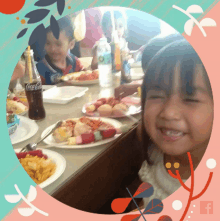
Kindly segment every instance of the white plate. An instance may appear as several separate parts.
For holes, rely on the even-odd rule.
[[[26,117],[20,116],[19,114],[20,123],[17,129],[14,134],[13,133],[10,137],[12,145],[16,144],[20,142],[22,142],[30,138],[36,134],[39,128],[35,121],[32,120]]]
[[[69,83],[73,85],[91,85],[99,83],[99,79],[95,79],[97,80],[82,81],[76,81],[72,80],[66,81]]]
[[[28,112],[28,110],[25,111],[21,113],[17,115],[22,116],[23,116],[27,114]]]
[[[67,144],[61,145],[55,141],[52,135],[48,136],[44,141],[46,144],[50,145],[54,145],[54,147],[60,148],[75,149],[79,149],[90,148],[96,146],[102,145],[110,142],[116,139],[116,138],[121,135],[119,133],[112,138],[107,139],[92,143],[88,144],[78,145],[65,145]],[[118,121],[113,119],[103,118],[98,118],[104,122],[109,123],[112,125],[116,128],[118,128],[122,126],[122,124]],[[55,125],[56,124],[54,124],[45,129],[41,135],[41,137],[42,137],[50,131]],[[94,117],[93,117],[93,119],[99,119]]]
[[[65,170],[66,166],[66,161],[64,157],[58,153],[47,149],[42,149],[43,153],[44,154],[48,156],[48,158],[51,158],[52,160],[56,165],[56,170],[54,174],[46,180],[40,184],[39,183],[39,187],[44,188],[52,183],[56,180],[62,175]],[[15,152],[18,152],[22,149],[15,149]]]
[[[88,89],[87,87],[79,87],[69,86],[66,86],[62,87],[54,87],[43,92],[43,101],[47,103],[52,103],[65,104],[69,102],[75,98],[83,96]]]
[[[92,80],[82,81],[80,81],[72,79],[70,81],[68,76],[65,77],[65,76],[61,79],[64,81],[70,84],[75,85],[90,85],[99,83],[99,79]],[[78,77],[83,73],[78,72],[80,73],[76,73],[75,72],[74,77]]]

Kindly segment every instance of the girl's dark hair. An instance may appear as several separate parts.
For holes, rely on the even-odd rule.
[[[58,23],[59,29],[60,27],[60,32],[63,31],[64,31],[66,36],[68,37],[70,41],[74,39],[74,25],[69,16],[66,16],[62,18],[57,21]],[[46,30],[47,34],[48,33],[52,31],[50,25]]]
[[[104,13],[102,19],[101,23],[103,32],[106,33],[108,29],[109,25],[109,23],[110,25],[112,21],[111,20],[111,15],[110,11],[108,11]],[[124,27],[124,36],[122,37],[126,37],[127,35],[127,25],[126,20],[122,13],[119,11],[114,11],[114,17],[117,23],[117,20],[121,19],[122,22]]]
[[[185,40],[179,40],[167,45],[160,50],[153,58],[149,63],[145,71],[144,69],[145,74],[142,86],[142,96],[141,100],[142,106],[142,119],[144,116],[144,109],[146,100],[146,96],[149,90],[157,88],[157,87],[165,91],[168,96],[172,93],[172,82],[177,64],[180,69],[180,73],[182,93],[189,96],[194,94],[194,77],[196,65],[201,65],[203,72],[204,79],[211,97],[212,97],[212,92],[210,82],[206,71],[202,62],[197,54],[190,44]],[[145,130],[143,120],[142,122],[142,132],[143,146],[147,162],[151,165],[154,164],[150,160],[148,153],[149,141],[149,137]]]
[[[168,36],[164,37],[160,36],[160,35],[150,40],[146,45],[142,55],[142,68],[144,72],[145,73],[151,59],[155,56],[157,52],[165,46],[175,41],[180,40],[184,40],[184,38],[181,34],[177,33],[178,34],[172,34]]]

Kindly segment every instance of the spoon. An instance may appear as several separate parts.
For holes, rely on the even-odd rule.
[[[51,134],[56,130],[54,129],[57,129],[60,125],[61,127],[62,121],[58,121],[56,125],[55,125],[53,129],[51,129],[51,131],[47,134],[39,141],[36,143],[31,143],[27,144],[24,148],[23,147],[19,153],[23,152],[36,150],[38,144],[40,143],[45,139]]]

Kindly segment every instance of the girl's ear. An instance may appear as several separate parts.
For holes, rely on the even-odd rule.
[[[71,51],[74,47],[75,45],[75,40],[73,40],[75,39],[71,40],[69,44],[70,48]]]

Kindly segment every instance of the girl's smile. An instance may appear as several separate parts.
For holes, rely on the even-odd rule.
[[[185,136],[185,133],[181,131],[174,129],[168,128],[164,128],[165,127],[161,128],[158,128],[159,134],[160,132],[162,136],[164,140],[164,141],[173,142],[180,139],[184,136]]]

